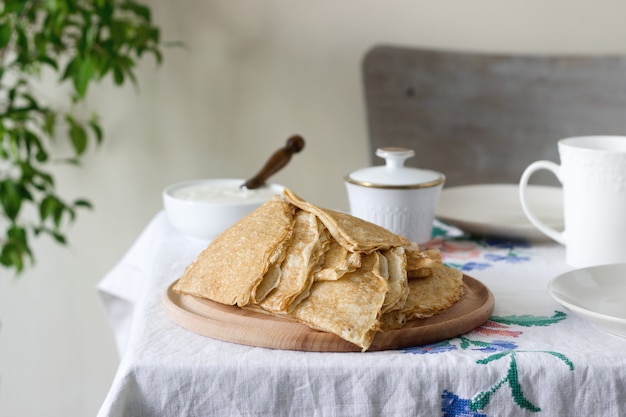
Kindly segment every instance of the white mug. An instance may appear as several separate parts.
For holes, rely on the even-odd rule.
[[[522,174],[519,189],[522,208],[530,222],[543,233],[566,247],[566,262],[575,267],[585,267],[595,265],[626,262],[626,136],[584,136],[564,139],[557,142],[561,165],[548,161],[537,161],[529,165]],[[558,231],[551,228],[534,215],[528,204],[526,196],[528,181],[534,172],[542,169],[551,171],[563,185],[564,231]]]

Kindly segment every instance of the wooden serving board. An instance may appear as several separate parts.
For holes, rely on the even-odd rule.
[[[168,316],[179,325],[198,334],[225,341],[246,345],[277,349],[325,352],[354,352],[362,350],[357,346],[348,342],[333,334],[312,329],[305,325],[289,320],[218,303],[209,300],[176,293],[172,290],[173,282],[163,295],[163,305]],[[408,322],[400,329],[383,332],[379,332],[368,350],[373,351],[387,350],[424,345],[444,340],[464,334],[483,324],[490,316],[494,307],[494,298],[489,289],[476,279],[463,275],[464,293],[462,297],[455,305],[438,315],[425,319],[416,319]]]

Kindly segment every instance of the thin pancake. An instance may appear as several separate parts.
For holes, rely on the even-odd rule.
[[[335,239],[350,252],[357,252],[359,251],[369,253],[375,250],[380,249],[385,250],[394,247],[410,245],[410,241],[406,238],[396,234],[384,228],[364,220],[348,214],[318,207],[307,202],[288,189],[284,189],[284,194],[287,200],[301,209],[315,214],[324,224]]]
[[[379,273],[379,254],[375,252],[364,256],[361,267],[356,271],[346,274],[340,279],[332,281],[324,281],[314,282],[311,288],[310,295],[295,308],[291,315],[295,319],[312,327],[320,330],[333,333],[365,350],[369,347],[379,327],[380,310],[388,290],[388,285],[386,281]]]
[[[387,262],[387,270],[389,289],[382,307],[382,313],[399,309],[403,307],[409,294],[409,290],[406,273],[406,259],[405,252],[403,247],[399,247],[381,252],[382,256]]]
[[[301,210],[296,213],[292,240],[287,249],[285,258],[280,265],[280,283],[258,304],[263,308],[272,312],[286,311],[293,303],[306,296],[313,281],[312,268],[316,266],[324,241],[319,238],[324,228],[313,214]]]
[[[409,279],[429,277],[432,273],[432,269],[434,265],[442,262],[440,251],[436,249],[427,250],[423,251],[415,250],[412,248],[408,248],[406,252],[407,258],[407,274]]]
[[[442,264],[434,264],[432,268],[432,275],[426,278],[409,280],[408,284],[409,288],[409,295],[404,306],[399,310],[392,311],[384,315],[381,319],[381,327],[383,331],[401,327],[407,321],[416,318],[425,318],[430,317],[443,311],[455,304],[462,297],[462,271],[447,267]]]
[[[350,253],[334,239],[330,235],[326,229],[324,234],[327,234],[329,243],[326,250],[322,255],[319,270],[314,273],[314,281],[323,281],[336,280],[342,277],[345,273],[352,272],[359,268],[361,264],[361,253]]]
[[[245,217],[212,241],[209,245],[186,269],[173,289],[178,292],[210,299],[224,304],[244,306],[249,303],[256,289],[268,271],[270,265],[284,258],[286,244],[289,240],[293,230],[295,208],[280,197],[274,197]]]

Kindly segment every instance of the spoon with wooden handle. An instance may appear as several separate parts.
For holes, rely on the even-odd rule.
[[[241,188],[254,189],[263,186],[268,178],[283,168],[290,160],[292,155],[301,151],[305,145],[304,139],[299,135],[293,135],[287,139],[285,146],[273,153],[261,170],[254,176],[241,185]]]

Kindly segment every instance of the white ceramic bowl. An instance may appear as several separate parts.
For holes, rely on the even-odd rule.
[[[593,323],[608,332],[626,338],[626,305],[624,301],[626,297],[626,263],[619,263],[582,268],[566,272],[549,281],[548,290],[551,296],[559,303],[577,315]]]
[[[239,189],[246,180],[242,179],[203,179],[182,182],[171,185],[164,189],[162,194],[164,207],[168,220],[175,229],[187,235],[206,240],[212,240],[243,217],[260,206],[275,194],[282,194],[284,187],[277,184],[269,184],[265,187],[254,190]]]

